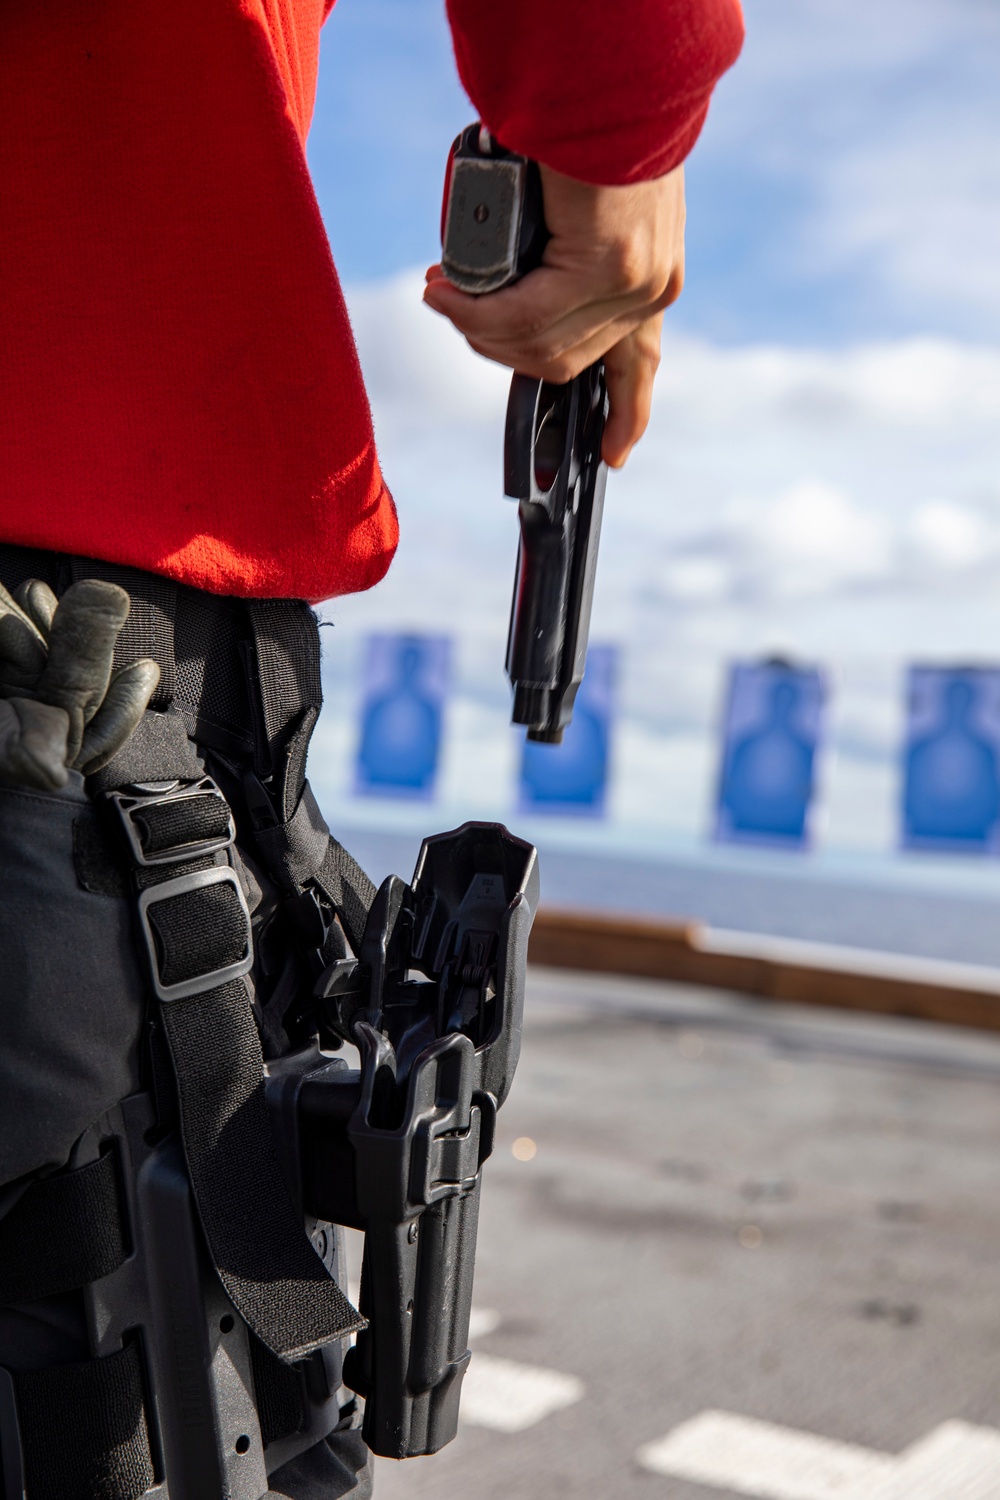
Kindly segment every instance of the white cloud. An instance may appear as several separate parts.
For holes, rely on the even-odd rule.
[[[995,329],[1000,311],[1000,278],[996,275],[1000,241],[1000,160],[995,135],[983,137],[981,121],[946,106],[917,121],[901,119],[884,138],[858,144],[838,156],[820,178],[817,211],[801,237],[803,250],[819,269],[844,270],[864,266],[897,305],[914,308],[923,300],[955,304]]]
[[[775,273],[815,287],[832,276],[844,282],[843,306],[854,318],[865,309],[877,325],[960,330],[971,339],[1000,338],[1000,155],[996,148],[1000,114],[995,64],[1000,46],[1000,10],[991,0],[746,0],[747,40],[741,63],[722,81],[691,173],[722,167],[717,193],[731,192],[734,171],[754,188],[736,199],[744,230],[761,237],[762,275],[768,280]]]
[[[915,545],[924,553],[929,568],[958,570],[974,568],[995,557],[998,539],[996,529],[990,527],[983,517],[963,507],[945,502],[930,501],[918,507],[913,519],[912,530]]]
[[[414,270],[380,283],[365,285],[349,291],[350,315],[363,360],[367,385],[378,408],[380,442],[389,441],[400,428],[412,439],[431,421],[439,427],[452,423],[461,428],[492,417],[505,398],[510,377],[499,367],[479,357],[464,357],[464,342],[447,321],[421,304],[424,274]]]
[[[623,474],[610,476],[592,637],[620,641],[626,654],[615,816],[695,833],[703,828],[715,759],[713,736],[727,660],[773,651],[825,662],[834,670],[836,759],[828,777],[830,841],[884,840],[891,813],[861,815],[844,788],[865,789],[866,806],[884,791],[898,740],[903,665],[910,659],[1000,659],[1000,350],[942,341],[911,340],[834,352],[771,347],[728,350],[669,336],[650,432]],[[388,579],[369,595],[332,602],[327,611],[340,627],[325,638],[338,715],[353,713],[357,636],[369,628],[411,627],[452,632],[460,641],[452,750],[446,770],[446,797],[465,810],[503,813],[513,761],[502,660],[517,534],[515,509],[501,497],[500,454],[507,375],[475,357],[452,330],[419,304],[419,277],[407,276],[350,298],[385,468],[400,509],[403,542]]]
[[[759,535],[765,546],[774,553],[779,564],[803,565],[841,576],[870,576],[883,570],[885,546],[884,528],[878,519],[860,510],[838,489],[818,481],[806,481],[795,485],[768,506],[761,515]]]

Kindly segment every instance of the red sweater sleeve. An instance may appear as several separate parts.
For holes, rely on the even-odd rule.
[[[563,0],[447,0],[460,77],[481,118],[502,143],[576,179],[608,185],[655,178],[670,171],[688,155],[702,129],[713,85],[738,56],[744,34],[739,0]]]

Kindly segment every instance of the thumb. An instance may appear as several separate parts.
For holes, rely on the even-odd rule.
[[[106,581],[87,579],[73,584],[63,596],[55,612],[49,642],[48,658],[36,689],[39,699],[63,707],[71,717],[69,757],[72,764],[78,755],[84,731],[107,692],[112,670],[115,642],[130,612],[130,600],[126,591]]]
[[[103,701],[85,730],[81,747],[74,764],[86,774],[91,774],[103,768],[123,746],[137,727],[159,680],[160,670],[156,662],[148,658],[142,658],[119,671],[112,679]]]

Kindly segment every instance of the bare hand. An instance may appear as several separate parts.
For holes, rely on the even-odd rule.
[[[541,267],[511,287],[480,297],[461,292],[446,280],[439,264],[428,269],[424,301],[451,321],[478,353],[527,375],[563,384],[603,355],[605,359],[610,406],[601,455],[612,467],[621,467],[648,424],[654,375],[659,364],[662,311],[677,299],[683,286],[685,205],[683,166],[659,179],[625,186],[595,187],[541,167],[546,221],[551,232]]]

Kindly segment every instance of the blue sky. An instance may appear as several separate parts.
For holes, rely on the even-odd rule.
[[[650,431],[623,472],[609,478],[592,639],[620,644],[623,659],[609,838],[699,841],[710,825],[725,674],[732,660],[776,653],[827,667],[833,687],[830,754],[823,760],[821,825],[824,847],[888,851],[896,836],[905,675],[911,661],[1000,663],[1000,67],[1000,0],[748,0],[746,54],[719,86],[707,127],[689,163],[688,287],[667,321]],[[473,116],[455,78],[441,0],[340,0],[327,27],[311,160],[369,386],[383,467],[399,507],[402,545],[386,580],[370,593],[328,603],[327,700],[313,772],[332,813],[349,808],[352,746],[367,630],[426,630],[454,636],[455,686],[450,705],[439,817],[511,816],[516,750],[502,665],[516,539],[516,517],[500,496],[500,442],[508,374],[473,355],[449,326],[420,305],[421,270],[436,255],[442,167],[453,134]]]
[[[309,145],[310,164],[338,267],[346,283],[375,279],[409,266],[429,264],[436,255],[444,164],[453,137],[475,116],[457,80],[443,0],[340,0],[324,30],[319,87]]]
[[[689,165],[689,282],[673,320],[679,330],[728,342],[840,343],[923,332],[983,341],[1000,337],[1000,7],[995,0],[746,0],[748,36],[743,58],[717,89],[708,125]],[[451,138],[473,113],[457,82],[442,0],[340,0],[325,31],[319,94],[310,145],[311,167],[341,273],[346,283],[369,281],[435,257],[443,161]]]

